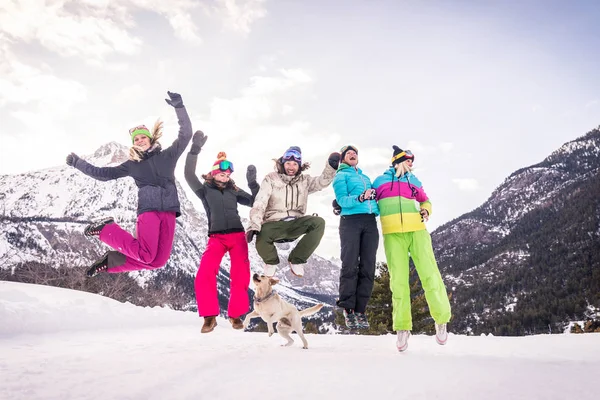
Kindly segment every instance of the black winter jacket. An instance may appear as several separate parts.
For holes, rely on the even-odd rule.
[[[184,151],[192,137],[192,126],[185,107],[175,108],[180,128],[178,137],[169,148],[164,150],[156,149],[150,152],[146,152],[143,160],[138,162],[129,160],[115,167],[96,167],[82,159],[78,159],[74,167],[89,176],[101,181],[106,181],[128,176],[132,177],[138,187],[138,206],[137,211],[138,215],[150,211],[158,211],[175,212],[177,217],[180,216],[180,206],[175,181],[174,172],[177,161]]]
[[[206,211],[209,227],[209,234],[220,234],[236,232],[243,232],[244,230],[237,208],[237,203],[247,206],[252,207],[254,200],[261,186],[256,181],[247,183],[252,193],[251,195],[239,188],[236,189],[230,180],[222,190],[210,181],[201,184],[195,173],[197,161],[197,154],[188,153],[184,172],[186,180],[194,192],[201,200]]]

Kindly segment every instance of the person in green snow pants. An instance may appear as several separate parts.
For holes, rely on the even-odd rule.
[[[400,352],[406,350],[412,326],[409,272],[409,257],[412,258],[423,287],[431,315],[435,322],[436,340],[441,345],[446,344],[448,337],[446,325],[451,319],[451,309],[446,289],[435,259],[430,235],[427,231],[424,223],[431,213],[431,204],[420,182],[412,172],[414,156],[410,151],[393,146],[392,166],[374,181],[373,187],[376,191],[384,242],[384,246],[390,277],[390,287],[392,292],[393,328],[398,333],[397,347]]]

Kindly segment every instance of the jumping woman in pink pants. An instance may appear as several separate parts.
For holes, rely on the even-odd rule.
[[[152,133],[143,125],[132,128],[129,132],[133,145],[130,151],[130,159],[117,167],[95,167],[73,153],[67,156],[66,163],[76,168],[85,174],[100,181],[106,181],[129,176],[133,178],[138,188],[138,216],[135,237],[117,225],[112,217],[108,217],[87,226],[84,232],[86,236],[96,237],[116,250],[107,252],[87,270],[87,276],[92,277],[101,272],[115,273],[146,269],[150,270],[162,267],[167,263],[171,253],[175,229],[175,220],[180,214],[180,206],[175,183],[174,172],[176,164],[192,137],[192,129],[189,117],[179,94],[167,92],[170,98],[166,102],[175,108],[180,129],[178,137],[169,148],[162,150],[159,140],[162,134],[162,122],[156,122]]]
[[[230,178],[234,168],[232,163],[226,159],[226,153],[219,153],[210,173],[202,176],[205,183],[200,182],[195,173],[198,155],[207,139],[203,132],[197,131],[193,137],[191,149],[187,156],[185,168],[185,178],[194,192],[201,200],[206,211],[209,227],[208,231],[209,239],[201,260],[195,282],[195,289],[199,315],[205,318],[201,333],[211,332],[217,324],[216,316],[220,314],[217,289],[217,277],[223,256],[228,252],[231,260],[230,277],[230,297],[228,307],[228,317],[234,329],[244,329],[240,317],[249,311],[249,301],[248,290],[250,279],[250,266],[248,254],[248,247],[243,226],[237,208],[238,203],[251,207],[260,187],[256,181],[256,167],[249,165],[246,176],[252,195],[238,188]]]

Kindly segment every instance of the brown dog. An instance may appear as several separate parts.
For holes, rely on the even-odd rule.
[[[304,349],[308,349],[308,344],[303,332],[302,322],[301,317],[314,314],[322,308],[324,304],[318,304],[312,307],[299,311],[291,304],[283,300],[277,293],[273,291],[272,286],[278,283],[278,279],[263,275],[253,274],[253,280],[255,287],[254,310],[244,318],[244,328],[247,328],[251,319],[257,317],[261,317],[267,324],[269,337],[273,335],[273,323],[277,322],[277,332],[288,342],[282,346],[290,346],[295,342],[290,336],[291,331],[295,331],[302,340]]]

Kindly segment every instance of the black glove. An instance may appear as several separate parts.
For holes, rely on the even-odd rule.
[[[164,99],[167,103],[175,108],[182,108],[183,104],[182,99],[180,94],[168,91],[167,94],[169,95],[170,99]]]
[[[207,141],[207,137],[201,130],[197,130],[193,136],[192,141],[192,145],[190,151],[191,154],[199,154],[201,149],[206,142]]]
[[[74,153],[70,153],[66,158],[66,164],[74,167],[79,159],[79,157]]]
[[[336,152],[329,154],[328,162],[331,167],[337,170],[338,167],[340,162],[341,156],[341,154],[337,152]]]
[[[247,168],[246,176],[248,184],[250,185],[252,183],[256,182],[256,177],[257,171],[255,166],[253,165],[249,165]]]
[[[332,203],[333,209],[333,213],[336,215],[340,215],[340,214],[342,210],[341,206],[338,203],[336,199],[334,199]]]
[[[245,236],[248,243],[252,242],[254,236],[258,234],[258,231],[254,230],[250,230],[246,232]]]

